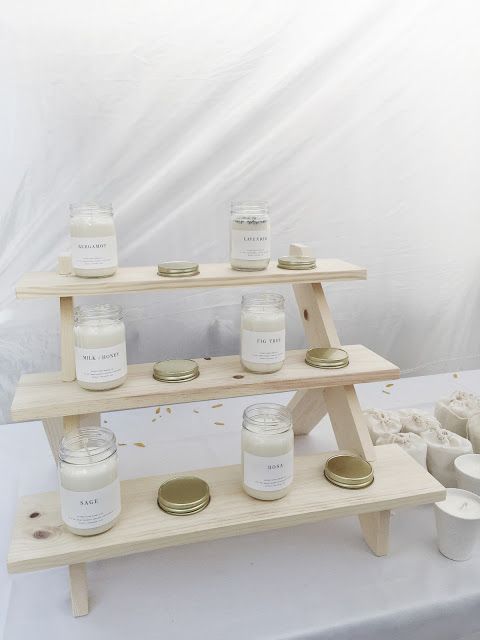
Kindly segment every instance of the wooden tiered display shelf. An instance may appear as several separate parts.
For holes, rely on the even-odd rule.
[[[365,540],[376,555],[385,555],[388,550],[390,509],[438,501],[445,497],[445,489],[396,445],[373,448],[353,384],[399,377],[398,367],[360,345],[345,346],[351,361],[344,369],[328,370],[316,369],[304,364],[305,351],[289,351],[283,369],[275,373],[258,375],[243,371],[238,355],[199,360],[200,378],[176,385],[154,381],[151,364],[132,365],[128,369],[128,378],[124,385],[110,391],[88,392],[75,383],[73,329],[73,296],[139,292],[181,288],[237,286],[292,283],[309,345],[322,346],[340,346],[321,281],[366,279],[365,269],[334,259],[318,260],[316,269],[305,271],[286,271],[272,265],[262,272],[238,272],[223,264],[200,265],[200,275],[187,278],[160,278],[153,267],[123,268],[110,278],[92,280],[51,273],[26,274],[16,287],[18,298],[55,297],[60,298],[62,372],[22,375],[12,406],[13,420],[42,419],[55,459],[63,432],[85,423],[100,424],[99,412],[166,404],[297,390],[289,405],[296,434],[307,434],[328,411],[340,449],[356,452],[372,462],[376,479],[370,487],[354,492],[329,485],[323,476],[324,461],[330,454],[296,457],[293,489],[284,499],[272,502],[257,501],[242,492],[240,467],[234,466],[195,471],[210,484],[212,500],[206,510],[181,519],[161,512],[156,505],[157,486],[167,477],[152,477],[122,482],[122,513],[119,523],[108,532],[94,537],[84,538],[69,534],[61,522],[57,492],[22,498],[14,529],[8,562],[11,573],[68,565],[73,613],[77,616],[89,613],[85,562],[165,547],[290,526],[339,516],[358,515]],[[290,253],[308,255],[308,247],[292,244]]]

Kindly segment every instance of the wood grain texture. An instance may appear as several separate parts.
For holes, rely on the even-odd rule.
[[[323,476],[324,463],[331,453],[304,456],[295,458],[295,479],[291,492],[281,500],[269,502],[258,501],[246,495],[242,490],[240,465],[201,470],[192,473],[208,481],[211,492],[211,503],[204,511],[187,517],[167,515],[157,507],[156,501],[159,484],[172,475],[122,481],[122,512],[119,522],[109,531],[101,535],[83,538],[69,533],[61,522],[58,494],[54,492],[22,498],[16,518],[8,560],[9,572],[29,571],[108,558],[172,546],[285,527],[332,518],[434,502],[444,499],[447,491],[406,453],[396,445],[377,446],[378,455],[374,465],[375,481],[370,487],[360,490],[341,489],[330,484]],[[31,512],[39,512],[38,518],[30,518]]]
[[[391,511],[389,510],[366,514],[360,514],[359,519],[363,536],[365,541],[375,555],[380,556],[388,555],[389,545],[390,517]]]
[[[249,272],[235,271],[227,264],[201,264],[199,275],[190,277],[163,277],[157,276],[157,266],[119,268],[113,276],[105,278],[83,278],[72,275],[66,276],[51,272],[34,272],[25,274],[16,285],[16,294],[18,298],[30,298],[50,296],[101,295],[105,294],[177,289],[184,288],[245,286],[249,285],[311,282],[366,279],[366,269],[338,259],[318,259],[316,268],[311,270],[287,270],[278,268],[274,259],[264,271]]]
[[[69,575],[71,599],[72,611],[74,617],[78,617],[87,615],[89,611],[88,594],[88,587],[85,562],[78,564],[69,565]]]
[[[74,303],[72,297],[60,297],[60,327],[61,349],[62,381],[72,381],[76,379],[75,355],[74,346]]]
[[[340,342],[333,321],[321,284],[294,284],[293,288],[300,315],[304,328],[308,346],[339,346]],[[314,428],[327,413],[326,403],[321,390],[317,389],[298,390],[287,406],[292,413],[295,435],[306,435]],[[311,249],[307,244],[290,244],[289,255],[308,256],[314,255]]]
[[[362,411],[353,385],[341,387],[324,389],[324,396],[330,418],[338,446],[342,449],[348,449],[355,452],[371,462],[375,457],[375,450],[366,423],[365,418]]]
[[[243,370],[238,355],[208,359],[197,359],[200,369],[200,376],[195,380],[178,384],[159,382],[153,379],[151,364],[129,365],[127,381],[119,388],[103,391],[90,391],[83,389],[75,382],[62,382],[60,373],[30,374],[22,376],[16,391],[11,411],[12,419],[16,421],[107,411],[186,402],[270,393],[305,388],[314,388],[390,379],[399,377],[399,371],[396,366],[361,345],[345,346],[350,355],[350,364],[345,368],[328,370],[311,367],[304,362],[305,350],[288,351],[285,363],[280,371],[269,374],[255,374]]]
[[[64,426],[62,417],[56,417],[54,418],[48,418],[43,420],[43,425],[50,447],[53,458],[56,464],[58,460],[58,454],[60,442],[64,434]]]

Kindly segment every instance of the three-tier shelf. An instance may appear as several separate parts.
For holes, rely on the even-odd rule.
[[[388,553],[390,509],[435,502],[445,498],[445,488],[397,445],[373,447],[353,384],[399,378],[399,368],[362,345],[346,345],[351,362],[343,369],[315,369],[304,362],[305,350],[288,351],[283,369],[272,374],[254,374],[243,370],[238,356],[198,359],[200,377],[181,384],[162,383],[152,378],[152,363],[129,365],[127,382],[115,389],[95,392],[82,389],[75,381],[73,322],[74,296],[140,292],[189,288],[292,284],[309,346],[341,346],[321,283],[327,281],[366,279],[366,269],[335,259],[321,259],[313,270],[283,270],[272,264],[262,272],[233,271],[228,264],[200,264],[200,275],[184,278],[158,277],[155,267],[121,268],[110,278],[88,279],[52,272],[27,273],[16,286],[17,298],[58,298],[60,302],[62,372],[29,374],[21,376],[10,412],[14,421],[42,420],[55,461],[63,432],[83,424],[100,425],[100,412],[296,390],[288,408],[292,411],[295,435],[307,434],[328,411],[339,448],[360,454],[373,464],[375,481],[369,488],[353,491],[331,485],[323,476],[324,462],[332,452],[295,457],[295,479],[291,492],[281,500],[268,502],[253,499],[243,492],[239,465],[193,471],[209,483],[212,501],[206,510],[184,518],[168,515],[158,508],[156,500],[159,485],[167,475],[122,481],[122,511],[120,521],[110,530],[97,536],[82,537],[69,533],[62,523],[57,492],[22,497],[16,517],[8,559],[9,572],[24,572],[68,565],[73,614],[77,616],[88,614],[87,562],[166,547],[273,529],[349,515],[358,515],[365,540],[376,556]],[[308,255],[308,248],[294,243],[290,254]]]

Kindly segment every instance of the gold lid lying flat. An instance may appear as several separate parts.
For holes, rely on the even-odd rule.
[[[349,358],[348,354],[345,350],[338,348],[332,348],[328,347],[326,348],[314,348],[308,349],[306,353],[305,362],[311,366],[322,368],[341,368],[347,366],[349,363]]]
[[[161,484],[158,491],[158,506],[164,511],[173,515],[189,515],[203,510],[210,503],[210,493],[208,484],[201,478],[190,476],[179,477],[168,480]]]
[[[153,376],[156,380],[164,382],[182,382],[192,380],[199,376],[199,366],[194,360],[186,359],[173,359],[171,360],[165,360],[154,363],[153,368]]]
[[[183,261],[172,261],[158,264],[158,275],[168,277],[176,277],[191,276],[199,274],[199,267],[198,263]]]
[[[328,459],[325,464],[324,473],[325,477],[333,484],[342,488],[355,489],[364,488],[372,484],[374,477],[372,465],[359,456],[344,454],[336,454]]]
[[[314,269],[316,266],[316,258],[311,256],[284,256],[278,258],[278,267],[283,269],[298,270],[303,270]]]

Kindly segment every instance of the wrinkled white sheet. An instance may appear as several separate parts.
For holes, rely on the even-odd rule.
[[[114,202],[122,265],[154,264],[163,259],[226,260],[229,204],[233,198],[265,198],[271,203],[275,255],[286,253],[290,241],[310,242],[318,256],[343,258],[369,267],[369,281],[331,285],[327,289],[344,343],[362,342],[398,363],[405,372],[424,373],[480,366],[478,339],[479,204],[480,102],[478,28],[480,5],[474,0],[455,2],[431,0],[301,0],[223,1],[109,0],[66,3],[59,0],[25,1],[3,4],[0,19],[0,137],[2,144],[0,183],[0,401],[5,418],[13,386],[20,373],[59,368],[58,314],[55,300],[14,301],[14,284],[24,271],[55,268],[56,257],[67,245],[67,203],[94,198]],[[239,289],[140,295],[122,299],[127,315],[130,362],[176,355],[228,354],[238,352]],[[301,347],[304,334],[289,292],[288,348]]]

